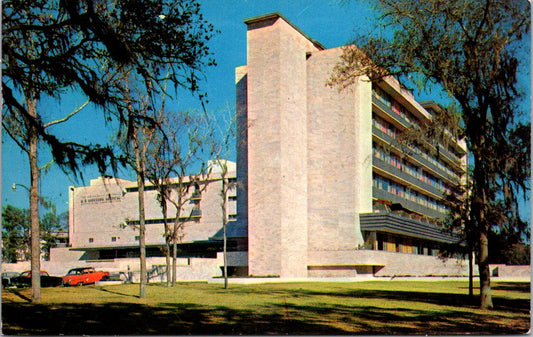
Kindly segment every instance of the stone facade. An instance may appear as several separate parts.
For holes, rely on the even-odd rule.
[[[237,186],[228,199],[228,212],[231,220],[226,231],[232,246],[228,254],[228,265],[235,276],[277,276],[283,279],[301,279],[321,277],[467,275],[465,264],[454,258],[443,264],[437,257],[439,245],[454,241],[451,235],[438,233],[434,222],[446,214],[441,204],[443,192],[466,178],[467,154],[464,140],[452,144],[451,154],[445,148],[446,158],[434,158],[428,152],[400,155],[395,137],[398,130],[431,119],[431,110],[440,109],[435,103],[420,103],[394,79],[388,78],[377,84],[361,78],[342,91],[325,85],[342,53],[342,48],[327,49],[306,35],[280,14],[275,13],[247,19],[247,64],[235,69],[237,138],[237,165],[230,168],[232,180],[236,176]],[[138,214],[136,182],[110,178],[98,178],[88,186],[70,189],[70,227],[71,257],[109,269],[131,269],[138,247],[136,223]],[[181,216],[192,216],[184,225],[180,261],[181,279],[205,279],[221,275],[221,240],[220,177],[215,173],[191,187],[188,202]],[[164,244],[162,218],[155,191],[149,185],[146,194],[146,244],[154,255]],[[160,278],[161,256],[152,256],[149,261],[149,271],[154,279]],[[173,218],[173,208],[170,204],[168,217]],[[71,250],[84,252],[80,257]],[[198,190],[201,197],[192,197]]]
[[[133,181],[108,177],[100,177],[92,180],[88,186],[71,187],[69,193],[69,248],[65,248],[60,251],[53,249],[51,260],[57,262],[54,268],[65,271],[73,267],[89,265],[123,273],[129,270],[134,274],[138,272],[139,236],[138,223],[139,219],[138,198],[138,185]],[[222,214],[220,193],[222,185],[220,170],[216,163],[210,162],[210,173],[193,182],[187,177],[182,181],[189,186],[186,195],[182,198],[186,201],[180,215],[183,226],[180,232],[181,239],[179,243],[179,263],[181,272],[178,279],[189,280],[207,279],[221,274],[221,260],[218,253],[222,244]],[[165,264],[162,249],[165,245],[163,218],[157,196],[157,192],[151,183],[146,182],[145,193],[146,242],[148,261],[148,269],[153,271],[151,278],[164,277],[158,274],[161,266]],[[236,203],[236,189],[232,188],[228,194],[226,210],[231,225],[235,221],[237,212]],[[175,207],[167,201],[167,217],[171,228],[176,217]],[[234,183],[236,171],[235,163],[227,161],[228,179]],[[242,252],[237,252],[236,260],[242,260]],[[179,180],[175,178],[170,181],[175,185]],[[175,188],[172,197],[177,200]]]
[[[428,234],[397,230],[394,224],[373,224],[372,232],[364,233],[359,214],[371,214],[379,210],[375,203],[391,206],[394,201],[401,211],[408,214],[407,223],[423,226],[425,217],[442,218],[445,212],[439,205],[443,191],[453,185],[454,179],[445,177],[446,163],[435,161],[424,153],[421,162],[411,158],[422,182],[415,180],[407,182],[401,177],[408,162],[402,158],[395,167],[399,173],[376,162],[376,146],[385,147],[392,153],[399,151],[393,144],[394,129],[408,127],[399,118],[390,114],[392,108],[400,116],[410,110],[411,121],[424,121],[431,118],[431,113],[394,79],[386,79],[377,87],[364,77],[342,91],[325,85],[342,53],[342,48],[327,49],[309,37],[277,12],[247,19],[247,64],[236,69],[237,130],[237,178],[240,184],[236,232],[248,234],[248,270],[250,275],[259,276],[274,275],[284,278],[339,276],[393,271],[402,261],[437,260],[435,256],[412,256],[436,253],[439,243]],[[458,165],[452,161],[450,175],[464,180],[467,156],[464,141],[453,145],[461,157]],[[391,255],[397,257],[385,259],[375,252],[364,252],[363,247],[384,250],[401,249]],[[375,132],[376,118],[386,124],[386,137]],[[382,109],[375,91],[383,92],[382,97],[395,99]],[[452,273],[454,268],[442,268]],[[424,274],[423,268],[416,273]],[[376,179],[386,181],[378,184]]]

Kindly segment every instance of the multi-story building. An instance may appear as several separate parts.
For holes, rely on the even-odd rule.
[[[232,180],[236,174],[237,188],[228,197],[228,274],[242,276],[276,276],[290,278],[372,275],[459,275],[468,271],[455,260],[445,263],[437,258],[441,244],[454,242],[456,238],[443,232],[438,223],[447,215],[443,200],[443,192],[453,193],[466,176],[467,158],[465,141],[451,141],[437,149],[427,145],[405,151],[397,135],[413,125],[426,123],[440,106],[432,102],[419,102],[392,77],[374,84],[362,77],[342,91],[325,85],[340,58],[343,48],[327,49],[306,35],[280,14],[275,13],[247,19],[247,65],[236,68],[237,165],[230,168]],[[138,189],[135,182],[111,178],[100,178],[90,182],[90,186],[71,188],[69,237],[72,249],[84,252],[86,260],[97,261],[128,259],[138,257]],[[209,178],[190,183],[188,202],[182,214],[184,222],[178,254],[189,262],[193,258],[203,266],[195,278],[206,278],[221,275],[222,223],[220,175],[214,172]],[[160,258],[165,245],[161,211],[153,186],[148,184],[146,190],[146,243],[148,257]],[[173,207],[169,205],[169,221],[174,220]]]
[[[454,237],[444,233],[437,223],[447,214],[443,202],[443,192],[452,192],[465,177],[467,161],[465,141],[451,142],[435,151],[430,146],[403,151],[396,137],[401,131],[415,124],[422,124],[432,118],[432,112],[441,107],[431,102],[419,102],[392,77],[374,84],[362,77],[342,91],[325,85],[340,59],[342,48],[327,49],[309,37],[278,13],[247,19],[247,65],[236,68],[237,130],[237,178],[240,188],[237,198],[238,221],[232,224],[231,236],[248,239],[247,257],[241,260],[242,267],[248,267],[248,275],[276,275],[281,277],[350,276],[362,274],[416,274],[434,273],[442,263],[435,257],[441,244],[454,242]]]
[[[79,260],[110,269],[124,269],[122,261],[139,258],[139,221],[138,188],[137,182],[109,177],[100,177],[90,181],[90,186],[70,187],[69,199],[69,226],[70,250],[80,252]],[[214,162],[210,162],[209,174],[191,181],[190,177],[184,177],[181,184],[186,186],[186,192],[180,197],[185,202],[179,216],[182,225],[177,234],[179,246],[178,257],[190,265],[192,260],[201,264],[208,260],[212,266],[211,270],[204,270],[208,276],[202,274],[198,278],[205,278],[220,274],[220,261],[216,260],[218,252],[222,251],[222,241],[213,237],[221,237],[222,223],[221,192],[222,184],[220,167]],[[165,248],[165,230],[162,209],[158,200],[158,192],[153,184],[146,182],[145,192],[146,254],[152,264],[164,264]],[[232,187],[227,195],[226,212],[229,223],[236,220],[236,189]],[[176,207],[167,201],[167,219],[169,226],[173,228],[176,217]],[[226,177],[233,186],[235,178],[235,163],[227,161],[228,172]],[[178,200],[177,188],[178,178],[174,178],[169,181],[172,189],[171,198]],[[235,250],[233,240],[229,245],[229,250]],[[137,263],[130,263],[132,270],[137,269]]]

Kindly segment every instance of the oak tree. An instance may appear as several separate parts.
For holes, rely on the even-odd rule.
[[[32,228],[32,302],[40,301],[39,221],[38,198],[39,183],[38,150],[43,148],[50,152],[56,164],[66,171],[79,175],[81,165],[95,163],[103,174],[109,167],[115,171],[119,162],[110,146],[101,146],[97,144],[83,144],[67,139],[60,139],[47,127],[40,103],[47,97],[59,99],[74,92],[85,96],[93,104],[99,106],[108,119],[123,122],[127,119],[126,107],[121,97],[121,90],[115,86],[114,76],[127,66],[138,74],[144,81],[157,87],[162,80],[168,80],[176,87],[181,86],[198,92],[202,66],[214,64],[207,43],[213,32],[213,27],[203,19],[198,2],[194,0],[169,1],[147,0],[73,0],[37,1],[8,0],[3,2],[2,29],[2,57],[3,127],[10,137],[27,153],[30,166],[30,209]],[[64,122],[70,118],[70,114],[58,120]]]
[[[518,206],[520,199],[529,187],[530,167],[530,123],[519,103],[521,91],[517,77],[523,62],[529,62],[529,50],[526,38],[530,32],[530,1],[484,0],[480,1],[468,0],[378,0],[376,8],[380,16],[378,20],[386,34],[358,39],[362,44],[345,48],[341,61],[332,75],[331,84],[345,87],[353,83],[354,79],[363,75],[376,82],[386,76],[396,76],[403,83],[417,83],[419,88],[440,87],[449,95],[453,105],[457,106],[461,136],[465,137],[471,159],[470,166],[472,177],[468,197],[469,207],[463,215],[462,224],[474,241],[480,278],[480,304],[482,308],[493,308],[490,288],[489,253],[488,236],[495,227],[514,235],[520,235],[527,231],[527,223],[521,219]]]

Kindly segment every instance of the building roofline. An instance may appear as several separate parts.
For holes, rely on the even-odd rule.
[[[273,12],[265,14],[246,18],[242,21],[248,25],[271,19],[276,19],[281,18],[286,22],[294,29],[302,35],[311,42],[312,42],[314,46],[320,50],[324,50],[327,49],[321,43],[314,39],[310,37],[279,12]]]

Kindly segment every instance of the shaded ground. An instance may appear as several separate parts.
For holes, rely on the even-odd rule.
[[[511,334],[521,334],[529,331],[530,315],[530,299],[508,296],[494,297],[495,311],[478,310],[474,304],[469,304],[467,295],[411,290],[340,289],[330,291],[325,288],[308,288],[260,287],[234,287],[227,290],[205,286],[205,296],[221,298],[220,305],[199,301],[172,303],[173,297],[144,301],[119,287],[93,287],[80,290],[95,296],[108,296],[114,300],[103,303],[54,303],[32,304],[28,302],[29,290],[3,290],[2,317],[4,335],[177,335],[192,334],[196,335],[243,334],[328,334],[332,335],[355,334]],[[495,284],[507,293],[529,293],[529,284]],[[162,289],[157,285],[149,285],[155,290]],[[65,287],[54,291],[68,291]],[[247,302],[255,299],[261,299],[255,303]]]

